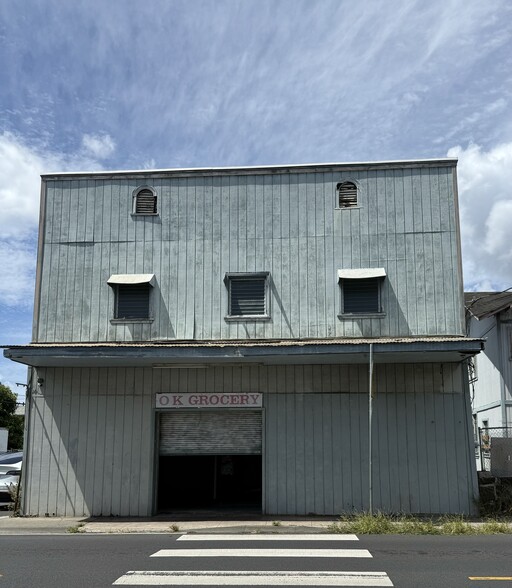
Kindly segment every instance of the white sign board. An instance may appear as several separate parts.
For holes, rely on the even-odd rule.
[[[156,409],[202,408],[262,408],[262,393],[190,393],[182,394],[160,393],[156,395]]]

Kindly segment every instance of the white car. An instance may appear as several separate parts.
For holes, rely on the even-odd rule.
[[[0,474],[0,507],[6,507],[13,503],[13,499],[12,492],[15,491],[20,479],[21,470],[13,470],[9,472],[4,474]]]
[[[23,452],[8,452],[0,454],[0,508],[7,507],[13,502],[11,494],[12,489],[16,488],[17,484],[19,483],[22,464]]]
[[[9,452],[0,454],[0,474],[4,474],[12,470],[21,470],[23,456],[23,452],[19,451],[14,452]]]

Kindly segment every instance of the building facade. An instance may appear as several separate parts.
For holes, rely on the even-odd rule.
[[[465,327],[456,183],[456,159],[419,161],[43,175],[41,213],[33,342],[4,350],[5,356],[31,366],[24,482],[24,513],[32,515],[105,515],[146,516],[159,512],[224,505],[253,508],[266,514],[336,514],[370,509],[409,513],[474,513],[478,496],[466,360],[482,348],[481,340],[466,337]]]

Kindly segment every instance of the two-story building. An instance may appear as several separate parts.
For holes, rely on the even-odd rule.
[[[29,515],[104,515],[147,516],[157,512],[226,505],[255,509],[266,514],[333,514],[371,509],[407,513],[474,513],[478,496],[466,360],[481,349],[481,341],[465,336],[464,312],[455,159],[415,161],[56,174],[43,175],[33,342],[4,350],[6,356],[31,367],[25,469],[24,512]]]

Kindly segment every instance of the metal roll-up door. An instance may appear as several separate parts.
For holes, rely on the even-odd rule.
[[[232,411],[202,411],[188,412],[176,411],[161,413],[160,420],[160,456],[180,455],[248,455],[261,454],[262,442],[262,422],[261,411],[250,411],[234,410]]]

